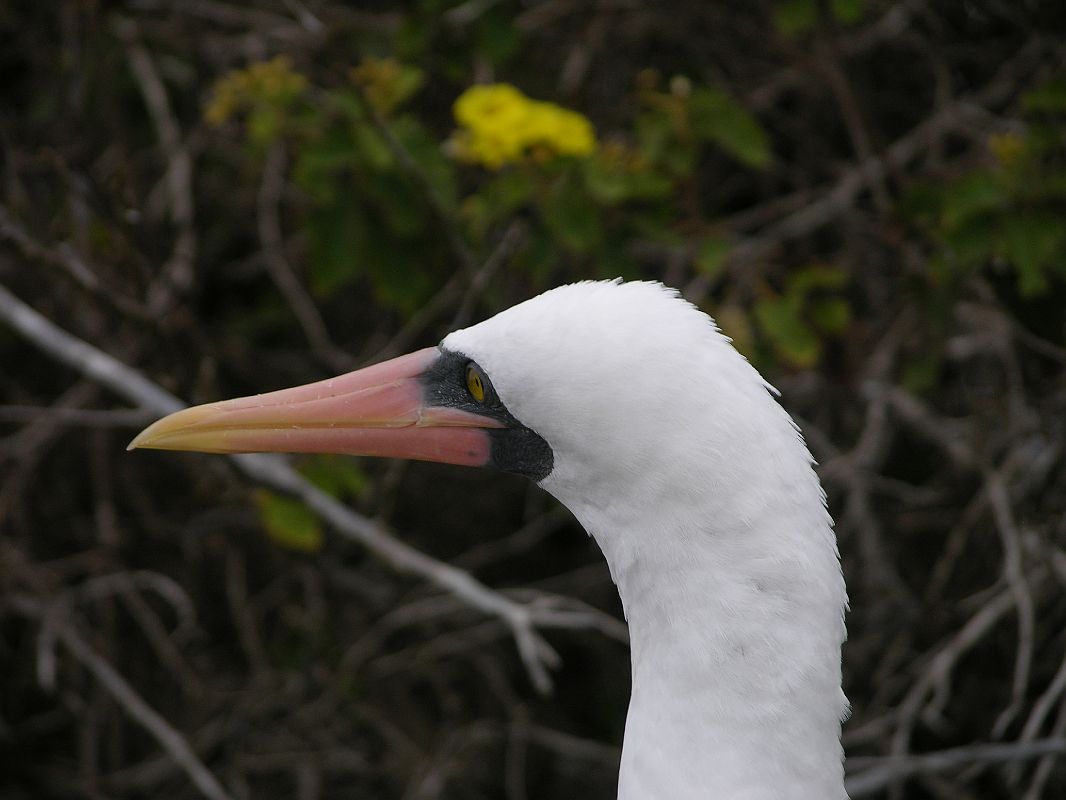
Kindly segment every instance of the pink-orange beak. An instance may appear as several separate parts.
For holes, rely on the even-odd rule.
[[[499,421],[460,409],[427,405],[422,375],[441,357],[438,348],[428,348],[328,380],[264,394],[207,404],[180,410],[150,425],[133,440],[128,447],[227,453],[268,452],[305,452],[394,457],[476,466],[490,462],[492,446],[488,429],[504,427]]]

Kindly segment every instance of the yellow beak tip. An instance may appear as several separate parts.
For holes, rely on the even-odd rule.
[[[135,449],[144,448],[148,444],[149,438],[145,436],[145,432],[143,431],[133,439],[129,443],[126,448],[127,452]]]
[[[168,432],[173,433],[175,427],[172,418],[180,411],[156,421],[144,429],[133,438],[127,446],[126,451],[137,449],[154,449],[157,444]]]

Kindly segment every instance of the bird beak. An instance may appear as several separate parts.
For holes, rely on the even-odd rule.
[[[206,404],[181,410],[153,423],[131,442],[128,449],[145,448],[223,453],[277,452],[322,453],[393,457],[475,466],[488,464],[492,448],[488,429],[504,427],[495,420],[455,408],[427,406],[424,375],[440,356],[438,348],[428,348],[328,380],[264,394]]]

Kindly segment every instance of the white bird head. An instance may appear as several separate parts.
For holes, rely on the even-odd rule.
[[[441,344],[442,351],[478,365],[504,408],[545,443],[551,459],[550,469],[543,474],[527,460],[502,466],[531,475],[579,515],[583,505],[618,506],[625,497],[636,503],[654,502],[664,493],[683,503],[687,487],[703,495],[718,488],[726,504],[729,484],[750,479],[748,468],[773,471],[783,454],[772,452],[782,439],[798,439],[794,427],[769,393],[771,389],[703,312],[660,283],[583,282],[556,288],[472,327],[449,334]]]

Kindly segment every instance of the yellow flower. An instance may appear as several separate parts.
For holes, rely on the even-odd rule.
[[[990,136],[987,143],[990,150],[1001,166],[1010,166],[1018,161],[1025,152],[1025,140],[1017,133],[994,134]]]
[[[423,74],[419,69],[401,63],[391,58],[365,57],[358,66],[349,69],[349,77],[353,82],[361,87],[367,100],[373,108],[381,114],[387,115],[417,92],[421,88],[423,81]]]
[[[453,112],[460,129],[453,141],[458,155],[465,160],[494,169],[532,157],[547,158],[558,156],[585,157],[595,150],[596,140],[591,122],[584,116],[551,103],[532,100],[513,86],[506,84],[472,86],[455,101]]]
[[[245,68],[229,72],[214,84],[211,99],[205,109],[205,118],[212,126],[223,123],[241,109],[257,105],[284,106],[301,94],[307,86],[306,78],[293,70],[292,61],[288,56],[282,55],[268,61],[254,63]]]

